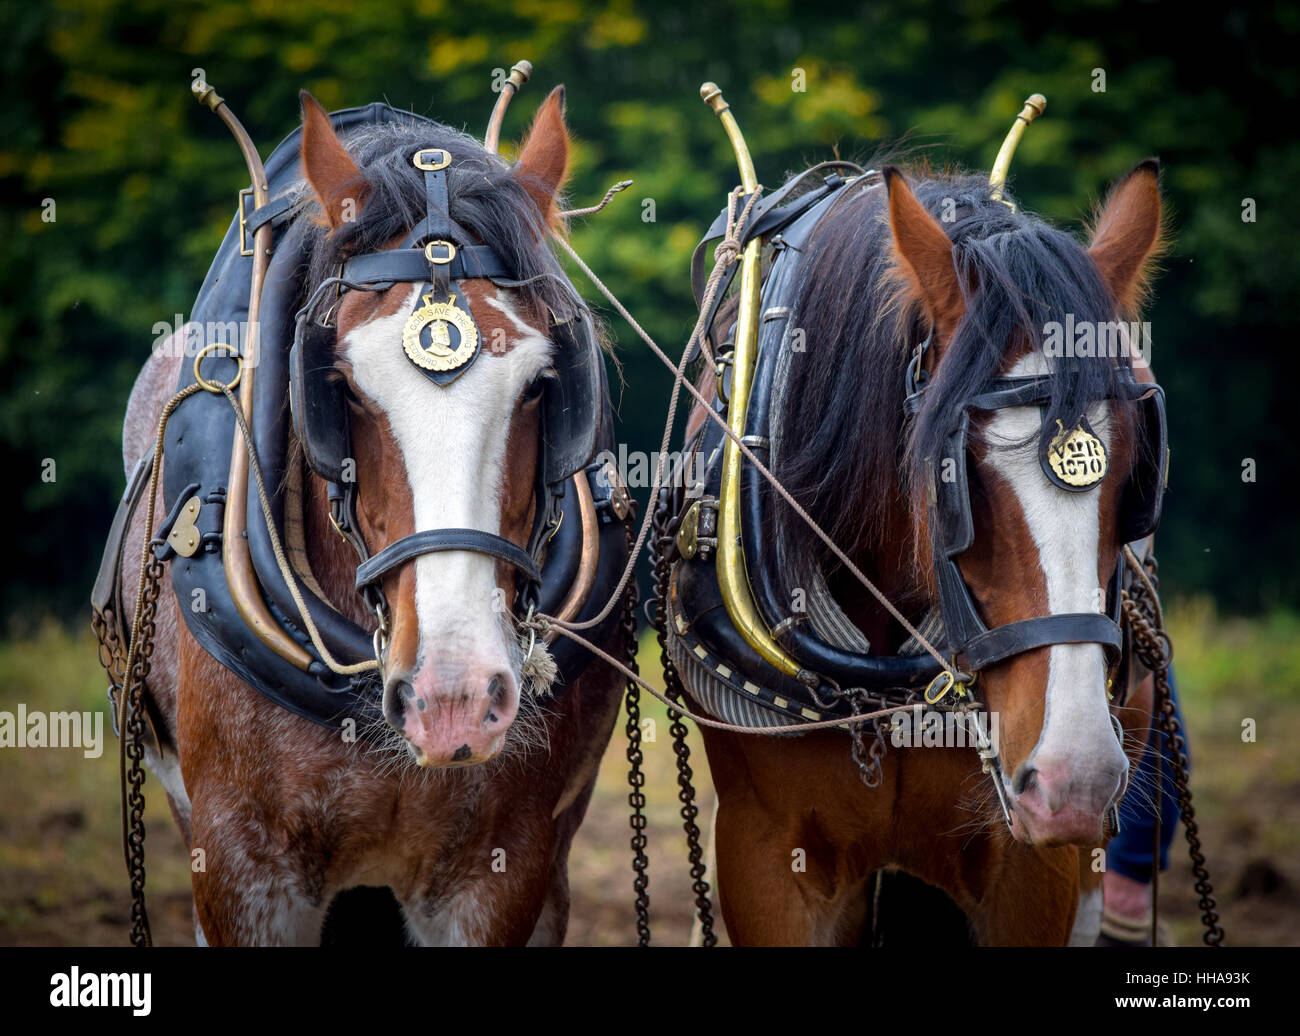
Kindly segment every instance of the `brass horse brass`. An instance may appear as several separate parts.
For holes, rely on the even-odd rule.
[[[1058,419],[1058,433],[1049,446],[1046,455],[1049,478],[1063,488],[1078,491],[1090,489],[1104,478],[1108,467],[1107,456],[1104,446],[1084,421],[1067,433]]]
[[[478,330],[470,314],[455,305],[456,296],[452,295],[449,302],[432,302],[432,292],[422,296],[423,305],[412,313],[405,325],[403,336],[404,349],[409,359],[422,369],[446,372],[455,370],[469,362],[475,354],[478,343]],[[449,325],[453,325],[459,333],[459,342],[453,345]],[[426,347],[421,339],[425,328],[429,328],[429,343]]]

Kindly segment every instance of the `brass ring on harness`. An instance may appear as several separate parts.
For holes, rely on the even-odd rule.
[[[532,603],[523,623],[529,627],[529,645],[523,656],[525,663],[531,656],[535,647],[537,636],[537,629],[533,624],[536,605]]]
[[[383,658],[388,646],[389,627],[386,609],[383,603],[376,603],[374,607],[378,622],[372,638],[372,646],[375,652],[376,660],[379,664],[382,672],[383,664]]]
[[[243,359],[236,353],[231,353],[227,355],[236,362],[237,370],[234,379],[227,383],[205,379],[200,372],[201,361],[209,353],[218,348],[227,349],[231,348],[230,344],[218,342],[207,345],[196,355],[193,368],[195,380],[204,390],[217,394],[222,394],[224,390],[233,390],[239,383],[242,377],[243,369]]]

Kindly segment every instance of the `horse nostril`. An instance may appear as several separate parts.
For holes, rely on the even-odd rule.
[[[504,709],[509,691],[508,681],[500,674],[496,674],[490,681],[487,690],[489,702],[482,720],[485,724],[494,725],[501,721],[497,711]]]
[[[1012,783],[1013,792],[1018,795],[1024,794],[1036,782],[1037,768],[1028,764],[1024,764],[1016,770]]]
[[[383,712],[386,720],[392,727],[400,732],[404,727],[404,718],[408,700],[414,698],[415,690],[407,680],[397,679],[389,682],[386,687],[383,699]]]

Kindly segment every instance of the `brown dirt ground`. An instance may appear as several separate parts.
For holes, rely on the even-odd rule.
[[[116,945],[124,942],[129,905],[120,844],[116,744],[109,727],[100,759],[88,760],[75,750],[0,750],[0,783],[7,792],[0,803],[0,945]],[[1300,767],[1291,748],[1300,732],[1300,716],[1280,702],[1262,702],[1250,712],[1259,724],[1260,740],[1242,750],[1239,707],[1219,698],[1197,699],[1183,691],[1197,760],[1194,788],[1203,837],[1229,944],[1300,945]],[[585,825],[578,834],[571,857],[572,908],[568,939],[570,945],[617,946],[635,942],[622,723],[604,761]],[[644,712],[657,720],[656,740],[646,745],[652,926],[656,945],[687,943],[693,919],[684,838],[679,819],[672,746],[663,710],[652,702]],[[59,662],[51,673],[8,655],[0,658],[0,709],[25,700],[31,708],[98,708],[103,689],[87,638],[47,633],[28,649],[44,659],[57,650]],[[156,780],[147,781],[149,907],[157,944],[192,945],[187,860]],[[1162,909],[1180,946],[1198,941],[1198,914],[1181,837],[1175,848],[1173,868],[1161,880]],[[691,730],[702,826],[707,830],[712,791],[698,734]],[[641,652],[647,670],[653,654]]]

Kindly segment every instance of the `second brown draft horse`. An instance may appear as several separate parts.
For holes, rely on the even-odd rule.
[[[847,187],[805,242],[804,275],[789,302],[789,324],[803,335],[772,418],[772,471],[857,565],[916,624],[940,604],[931,538],[933,459],[961,413],[971,413],[965,453],[973,540],[954,557],[980,617],[990,630],[1037,617],[1104,611],[1130,527],[1126,486],[1147,448],[1135,392],[1121,399],[1110,389],[1120,374],[1151,383],[1150,369],[1125,355],[1058,356],[1048,341],[1051,326],[1109,325],[1136,317],[1162,240],[1158,165],[1151,159],[1124,176],[1099,210],[1087,244],[1010,204],[984,175],[947,175],[888,167]],[[1013,652],[981,668],[977,686],[980,701],[1000,722],[1000,791],[969,747],[890,748],[881,759],[880,786],[866,788],[841,730],[772,737],[705,728],[703,733],[716,790],[717,892],[730,937],[739,944],[858,944],[865,938],[877,872],[900,871],[942,891],[965,917],[970,938],[981,944],[1090,944],[1100,913],[1100,880],[1092,850],[1104,844],[1105,815],[1124,793],[1151,720],[1150,681],[1117,696],[1115,658],[1098,643],[1077,639]],[[908,635],[785,506],[777,506],[760,542],[797,545],[789,567],[819,566],[839,606],[879,654],[898,654]],[[1066,492],[1047,477],[1039,440],[1049,432],[1045,414],[1066,429],[1085,426],[1104,451],[1109,467],[1090,492]],[[1044,375],[1051,394],[1033,404],[982,410],[975,399],[994,378]],[[724,341],[728,313],[714,324],[715,341]],[[700,383],[707,396],[715,391],[712,369]]]

